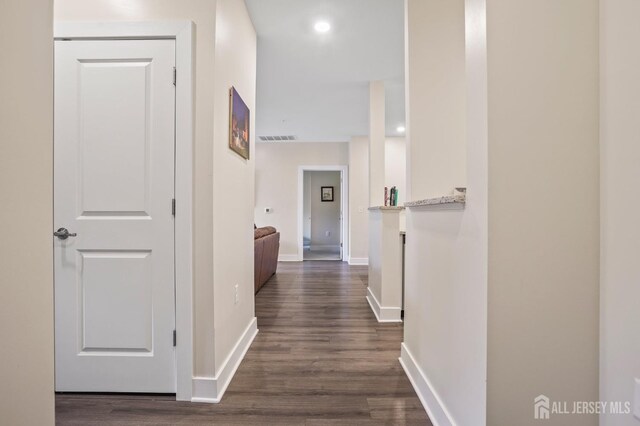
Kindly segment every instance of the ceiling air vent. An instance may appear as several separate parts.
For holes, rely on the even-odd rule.
[[[267,142],[278,141],[295,141],[297,137],[293,136],[259,136],[259,140]]]

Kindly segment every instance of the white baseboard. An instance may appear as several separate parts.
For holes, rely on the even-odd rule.
[[[301,260],[297,254],[280,254],[278,258],[279,263],[280,262],[297,262],[301,261]]]
[[[194,377],[192,380],[192,395],[191,402],[198,403],[219,403],[221,399],[217,397],[217,382],[215,378],[211,377]]]
[[[357,258],[351,257],[349,260],[349,265],[360,265],[367,266],[369,262],[368,258]]]
[[[402,322],[401,315],[401,308],[397,307],[382,307],[379,302],[375,296],[371,291],[370,287],[367,287],[367,294],[366,298],[379,323],[380,322]]]
[[[403,368],[427,413],[434,426],[453,426],[455,423],[442,401],[424,373],[418,365],[410,352],[403,342],[401,345],[401,356],[399,360]]]
[[[193,386],[191,402],[214,403],[219,403],[236,371],[258,332],[257,325],[257,319],[255,316],[249,324],[224,362],[216,377],[194,377],[192,383]]]

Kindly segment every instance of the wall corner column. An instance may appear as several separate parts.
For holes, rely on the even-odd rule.
[[[372,81],[370,84],[370,101],[369,120],[369,207],[384,205],[385,165],[385,89],[384,81]]]

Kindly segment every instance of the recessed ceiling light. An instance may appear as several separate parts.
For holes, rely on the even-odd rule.
[[[317,32],[321,33],[325,33],[329,31],[331,29],[331,25],[328,22],[324,21],[319,21],[315,23],[314,28]]]
[[[406,130],[404,126],[398,126],[397,128],[397,132],[400,133],[404,133]]]

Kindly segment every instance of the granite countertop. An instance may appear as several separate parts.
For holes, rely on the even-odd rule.
[[[405,207],[403,206],[375,206],[373,207],[369,207],[368,210],[373,211],[377,210],[388,211],[401,211],[405,209]]]
[[[464,205],[466,201],[466,195],[450,195],[439,197],[407,202],[403,205],[407,208],[420,207],[431,206],[448,205],[455,204],[460,205]]]

